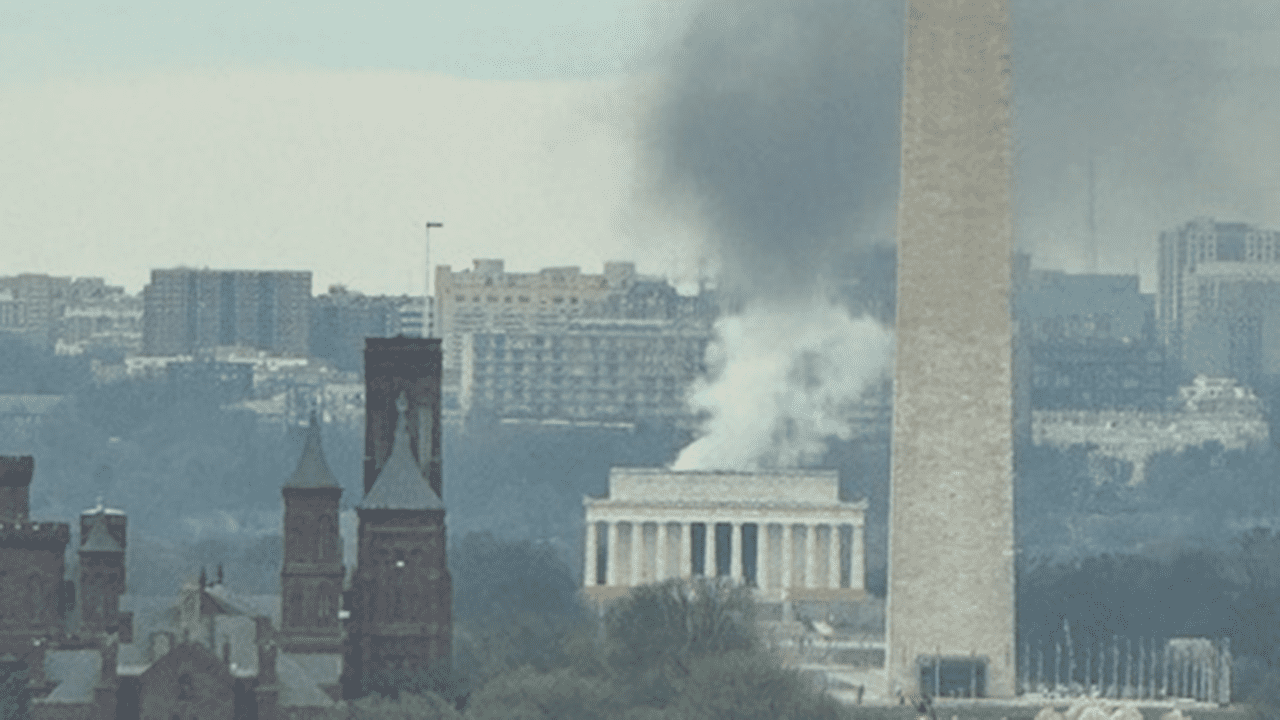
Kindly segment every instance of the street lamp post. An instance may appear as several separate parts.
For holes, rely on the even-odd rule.
[[[432,228],[443,228],[442,223],[429,221],[425,223],[425,267],[424,290],[424,299],[422,323],[422,336],[426,338],[434,337],[433,321],[433,314],[431,291],[431,281],[432,271],[430,259],[430,234]]]

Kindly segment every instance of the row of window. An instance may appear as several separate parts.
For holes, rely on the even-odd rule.
[[[528,303],[532,301],[531,297],[526,295],[506,296],[487,295],[483,297],[484,301],[490,303],[496,303],[500,302],[507,303],[517,302],[522,303]],[[566,298],[562,296],[555,296],[550,299],[555,304],[562,304],[566,302],[573,304],[579,304],[579,298],[575,296]],[[467,296],[457,294],[455,300],[459,303],[468,302]],[[476,295],[470,297],[470,301],[477,303],[482,301],[482,296]],[[544,298],[542,302],[545,304],[548,300]]]
[[[486,377],[490,375],[520,374],[549,375],[553,376],[572,375],[582,380],[603,375],[617,375],[621,373],[629,377],[652,378],[655,373],[666,373],[683,371],[682,376],[696,373],[700,368],[696,358],[685,358],[684,367],[672,368],[676,361],[641,363],[630,363],[624,366],[617,363],[587,366],[583,365],[540,365],[533,363],[476,363],[474,367],[476,377]],[[677,381],[671,378],[667,384],[673,384]]]
[[[621,378],[592,377],[588,378],[567,378],[559,376],[543,377],[495,376],[486,375],[476,377],[472,385],[476,388],[502,388],[519,390],[528,389],[558,389],[562,387],[580,390],[671,392],[683,389],[688,383],[669,380],[660,383],[652,378],[639,378],[632,376]]]
[[[480,400],[492,404],[501,403],[512,408],[530,403],[545,402],[558,403],[562,402],[592,403],[585,411],[581,406],[574,412],[598,412],[601,404],[616,403],[610,407],[646,405],[655,407],[662,406],[683,406],[683,395],[672,393],[661,394],[619,393],[578,393],[499,391],[488,391],[477,394]]]

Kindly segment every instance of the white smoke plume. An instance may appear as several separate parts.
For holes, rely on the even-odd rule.
[[[717,338],[707,350],[712,379],[695,386],[691,400],[693,408],[710,414],[701,437],[682,451],[672,467],[678,470],[701,469],[752,470],[764,467],[794,467],[820,462],[826,451],[825,439],[834,436],[847,440],[851,435],[851,411],[869,383],[879,380],[890,366],[893,349],[892,334],[870,317],[853,318],[844,307],[825,301],[785,304],[758,302],[747,305],[741,313],[722,317],[717,324]]]

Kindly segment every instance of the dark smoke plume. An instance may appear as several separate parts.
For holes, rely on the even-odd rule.
[[[734,295],[786,297],[811,291],[824,266],[853,246],[892,240],[893,217],[898,188],[898,121],[903,25],[900,3],[877,0],[739,0],[704,4],[669,57],[648,133],[650,158],[669,197],[691,198],[710,230],[709,243],[721,266],[722,288]]]
[[[1136,261],[1152,281],[1157,233],[1202,214],[1280,227],[1280,207],[1274,200],[1280,181],[1280,102],[1280,26],[1273,0],[1126,0],[1011,0],[1014,92],[1015,213],[1018,242],[1043,266],[1082,271],[1091,252],[1088,224],[1088,167],[1093,157],[1099,270],[1133,273]],[[666,197],[695,203],[730,287],[742,293],[785,295],[809,290],[833,256],[875,241],[892,241],[898,187],[900,85],[905,0],[710,0],[702,4],[667,56],[647,133],[647,158]]]

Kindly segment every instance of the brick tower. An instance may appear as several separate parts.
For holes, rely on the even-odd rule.
[[[444,505],[410,452],[411,440],[405,425],[413,426],[407,401],[401,399],[401,422],[395,425],[391,449],[372,486],[357,509],[359,517],[358,568],[355,579],[355,612],[359,618],[359,671],[366,680],[380,673],[416,673],[451,657],[451,581],[446,562]],[[438,395],[433,409],[438,419]]]
[[[407,448],[429,483],[436,496],[443,498],[442,479],[440,413],[441,339],[397,338],[366,338],[365,363],[366,397],[366,445],[364,463],[364,492],[368,494],[382,468],[390,456],[398,421],[397,399],[404,395],[408,402],[406,422],[401,423],[409,438]]]
[[[283,651],[298,653],[341,653],[343,640],[339,614],[344,571],[339,526],[339,501],[343,490],[330,470],[324,457],[318,420],[313,411],[305,444],[296,469],[282,488],[285,506],[284,523],[284,560],[281,573],[282,601],[281,643]]]
[[[0,656],[12,656],[24,661],[30,669],[29,685],[38,697],[49,690],[43,672],[44,651],[61,637],[68,597],[63,579],[65,575],[65,552],[70,539],[70,528],[68,523],[32,522],[29,518],[29,488],[34,472],[34,459],[30,456],[0,456]]]
[[[1012,697],[1016,691],[1013,469],[1012,225],[1010,191],[1009,107],[1010,77],[1007,0],[909,0],[903,89],[901,190],[898,218],[897,344],[892,449],[886,667],[891,692]]]
[[[116,631],[119,625],[118,598],[126,592],[125,564],[127,517],[122,511],[99,507],[84,511],[80,518],[80,546],[78,550],[80,563],[80,632],[91,634],[110,633]]]

